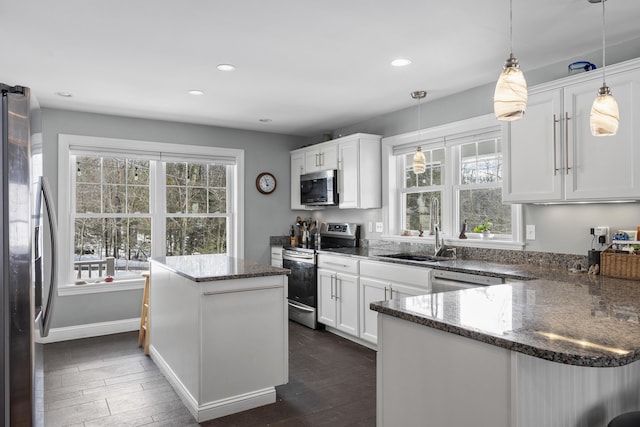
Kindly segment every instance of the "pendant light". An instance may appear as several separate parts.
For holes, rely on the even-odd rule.
[[[602,51],[603,58],[602,62],[603,78],[603,85],[599,90],[596,98],[593,103],[590,116],[590,125],[592,136],[610,136],[615,135],[618,129],[619,121],[619,112],[618,105],[615,99],[611,94],[610,88],[606,85],[605,58],[605,50],[606,46],[605,39],[605,0],[587,0],[591,3],[602,2],[602,42],[603,46]]]
[[[506,61],[502,72],[497,82],[494,94],[494,111],[497,119],[503,121],[514,121],[522,118],[526,109],[528,95],[527,90],[527,84],[523,73],[519,67],[517,58],[513,56],[512,5],[512,0],[510,0],[510,44],[511,52],[509,57]]]
[[[426,168],[426,159],[419,145],[413,157],[413,170],[415,174],[420,174],[425,172]],[[421,100],[426,97],[427,93],[426,91],[415,91],[411,93],[412,99],[418,99],[418,135],[420,134],[421,128]]]

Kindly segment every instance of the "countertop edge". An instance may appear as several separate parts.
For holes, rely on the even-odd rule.
[[[640,360],[640,352],[631,352],[622,356],[601,356],[587,357],[565,352],[558,352],[544,349],[487,333],[455,325],[388,307],[375,303],[371,303],[370,308],[379,313],[453,334],[520,353],[537,358],[568,365],[586,367],[620,367]]]

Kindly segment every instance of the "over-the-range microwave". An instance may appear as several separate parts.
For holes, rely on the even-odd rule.
[[[338,205],[337,174],[337,170],[328,170],[305,174],[300,176],[300,200],[301,204],[311,206],[327,206]]]

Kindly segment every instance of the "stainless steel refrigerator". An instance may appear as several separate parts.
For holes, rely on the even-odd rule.
[[[4,426],[44,426],[42,346],[36,343],[38,333],[43,337],[47,336],[56,293],[55,273],[55,242],[56,220],[48,185],[42,176],[42,135],[38,103],[31,97],[29,88],[0,84],[2,103],[0,118],[1,137],[0,190],[2,205],[0,212],[0,247],[2,287],[0,298],[0,341],[3,347],[0,353],[2,372],[0,398],[2,402],[1,420]],[[44,247],[48,247],[46,261],[42,256]],[[43,276],[43,271],[47,271],[47,280]]]

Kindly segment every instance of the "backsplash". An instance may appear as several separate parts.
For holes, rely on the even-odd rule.
[[[586,269],[588,264],[586,255],[567,254],[543,252],[465,247],[457,247],[450,244],[446,247],[456,247],[457,257],[461,259],[520,265],[525,264],[544,267],[565,269],[578,268]],[[372,240],[362,239],[360,243],[361,247],[392,252],[403,252],[419,254],[434,254],[434,244],[407,242],[397,242],[385,240]],[[270,236],[270,246],[284,246],[289,244],[289,236]]]
[[[512,250],[466,247],[458,247],[454,245],[447,245],[447,247],[456,247],[457,257],[461,259],[474,260],[507,264],[526,264],[545,267],[566,269],[582,267],[583,269],[587,269],[587,256],[572,254],[561,254],[555,253]],[[434,245],[430,244],[407,242],[397,242],[382,240],[362,240],[360,245],[372,249],[383,250],[391,252],[405,252],[421,254],[433,254],[434,250]]]

